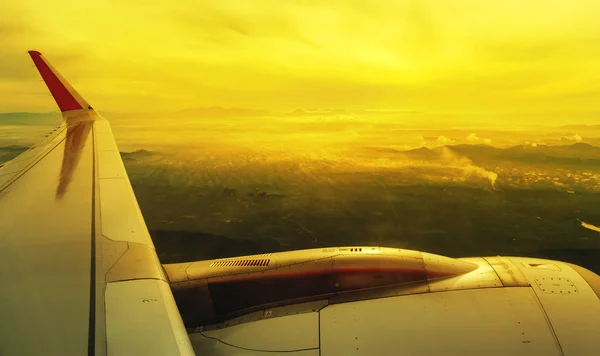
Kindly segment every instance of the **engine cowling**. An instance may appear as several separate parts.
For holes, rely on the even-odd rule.
[[[261,308],[327,297],[344,293],[374,288],[422,282],[464,274],[477,269],[478,265],[465,261],[423,252],[402,249],[360,246],[303,250],[175,264],[163,265],[186,327],[191,328],[212,323]]]

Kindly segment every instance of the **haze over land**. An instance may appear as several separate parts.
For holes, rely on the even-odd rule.
[[[429,129],[378,119],[381,114],[336,112],[328,113],[256,114],[241,110],[230,116],[221,109],[210,108],[178,116],[104,114],[111,123],[139,203],[163,263],[293,249],[343,245],[383,245],[423,250],[453,256],[492,255],[498,254],[538,256],[570,260],[598,270],[597,257],[600,247],[599,232],[583,227],[581,221],[597,225],[600,221],[600,146],[600,130],[596,127],[548,127],[538,130],[492,130],[483,128]],[[0,127],[0,161],[12,158],[32,144],[58,121],[56,114],[1,114],[0,118],[9,125]],[[390,116],[405,117],[406,113],[385,113]]]

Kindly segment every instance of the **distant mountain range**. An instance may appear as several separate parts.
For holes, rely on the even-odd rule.
[[[416,111],[408,110],[358,110],[336,109],[296,109],[292,111],[286,111],[282,112],[257,109],[235,108],[226,108],[218,106],[200,107],[186,109],[178,111],[177,114],[192,117],[209,117],[213,118],[224,117],[249,117],[272,116],[318,116],[341,115],[357,115],[359,114],[380,115],[416,113]]]
[[[574,143],[576,144],[555,146],[541,145],[536,146],[520,145],[507,148],[498,148],[486,145],[474,145],[464,144],[444,146],[430,149],[425,147],[405,151],[382,147],[363,147],[367,149],[387,154],[401,154],[413,159],[425,161],[433,161],[438,160],[445,149],[450,150],[460,156],[465,156],[474,161],[505,160],[529,163],[552,163],[563,164],[600,163],[600,147],[582,143]],[[17,156],[29,148],[24,146],[9,145],[0,148],[0,163],[5,162]],[[159,153],[142,149],[131,152],[120,152],[123,160],[142,160]]]
[[[61,115],[57,112],[36,113],[24,112],[14,112],[12,113],[0,113],[0,125],[36,125],[51,126],[60,124],[61,120]]]
[[[20,154],[28,149],[28,147],[14,145],[10,145],[8,146],[0,147],[0,164],[1,164],[10,160],[16,157]]]
[[[574,143],[576,144],[556,146],[540,145],[535,147],[523,145],[514,146],[507,148],[498,148],[486,145],[472,145],[468,144],[450,145],[430,149],[430,148],[423,147],[416,149],[403,151],[390,148],[368,148],[382,153],[401,154],[412,159],[424,161],[434,161],[442,158],[443,150],[448,150],[455,153],[459,156],[465,156],[475,162],[496,160],[515,161],[538,164],[545,163],[570,164],[576,164],[600,162],[600,147],[591,145],[584,143]],[[121,152],[121,155],[124,160],[131,160],[140,161],[160,154],[160,152],[150,151],[143,149],[131,152]]]
[[[0,113],[0,125],[15,125],[38,126],[54,126],[61,123],[61,114],[57,111],[52,112],[41,113],[21,112]],[[124,118],[142,118],[155,116],[157,114],[141,113],[116,113],[99,111],[99,113],[108,119],[117,118],[117,119]]]
[[[7,146],[0,147],[0,164],[8,161],[16,157],[20,154],[29,149],[29,147],[14,145],[9,145]],[[155,152],[142,149],[136,151],[130,152],[121,152],[121,156],[124,161],[131,160],[136,161],[156,155]]]
[[[417,110],[405,109],[391,110],[357,109],[314,108],[306,109],[300,108],[289,111],[275,111],[264,109],[241,108],[237,107],[207,106],[209,107],[193,107],[180,110],[157,112],[127,112],[129,113],[116,112],[98,111],[107,118],[145,118],[150,117],[173,116],[205,118],[244,117],[283,116],[285,117],[320,116],[342,116],[355,115],[382,116],[416,114],[423,113]],[[43,113],[23,112],[10,112],[0,113],[0,125],[47,125],[45,124],[53,125],[60,122],[60,113],[56,111]],[[596,125],[574,124],[555,127],[556,129],[574,131],[580,131],[589,130],[596,131],[600,130],[600,125]]]
[[[502,161],[518,161],[524,163],[547,164],[551,163],[562,164],[591,164],[595,163],[600,164],[600,147],[584,143],[576,143],[569,145],[559,145],[555,146],[543,145],[532,146],[530,145],[519,145],[506,148],[500,148],[478,144],[474,145],[468,144],[449,145],[433,148],[422,147],[417,149],[403,151],[385,147],[363,147],[366,149],[389,154],[399,154],[411,159],[423,161],[436,161],[444,159],[444,153],[448,150],[455,153],[459,156],[466,156],[475,163],[489,162],[491,160]]]
[[[568,145],[547,145],[539,144],[534,146],[530,145],[519,145],[504,149],[496,148],[485,145],[473,145],[463,144],[450,147],[458,153],[467,155],[476,152],[474,151],[484,152],[488,155],[498,154],[511,156],[512,155],[544,155],[556,157],[583,158],[596,159],[600,159],[600,148],[586,143],[581,142]]]
[[[582,124],[578,125],[565,125],[560,127],[561,129],[574,130],[600,130],[600,125],[587,125]]]
[[[106,112],[100,111],[101,114],[107,118],[138,118],[168,116],[176,116],[190,118],[230,118],[253,117],[276,116],[324,116],[347,115],[382,115],[416,113],[415,111],[407,110],[357,110],[335,109],[298,109],[291,111],[280,112],[261,109],[237,108],[235,107],[229,108],[218,106],[212,106],[208,107],[194,107],[172,112],[154,113],[128,113]],[[0,113],[0,125],[54,125],[60,122],[60,113],[56,111],[44,113],[16,112]]]
[[[150,157],[156,154],[155,152],[146,150],[145,149],[141,149],[136,151],[130,152],[120,152],[121,156],[123,160],[134,160],[134,161],[142,159],[148,157]]]
[[[176,114],[186,117],[207,117],[211,118],[234,117],[256,117],[273,115],[273,113],[267,110],[252,109],[238,108],[226,108],[218,106],[213,106],[211,107],[202,107],[190,108],[178,111]]]
[[[235,108],[226,108],[217,106],[211,107],[202,107],[190,108],[174,112],[160,113],[126,113],[104,112],[99,113],[108,119],[114,118],[118,119],[123,118],[139,118],[165,116],[173,116],[203,118],[245,117],[258,117],[278,114],[266,110]],[[55,125],[61,122],[61,114],[57,111],[55,112],[39,113],[19,112],[0,113],[0,125]]]
[[[485,161],[494,160],[517,161],[525,163],[530,163],[583,164],[600,163],[600,147],[584,143],[574,143],[576,144],[555,146],[541,145],[534,146],[528,145],[519,145],[507,148],[498,148],[486,145],[475,145],[463,144],[440,147],[431,149],[423,147],[418,149],[406,151],[397,151],[415,159],[426,160],[435,159],[440,156],[441,150],[446,148],[461,156],[466,156],[475,163]]]

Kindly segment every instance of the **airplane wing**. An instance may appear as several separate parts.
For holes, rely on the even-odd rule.
[[[130,184],[109,124],[73,89],[38,51],[29,51],[30,56],[63,114],[63,123],[52,131],[42,142],[0,167],[0,355],[158,355],[193,355],[192,347]]]

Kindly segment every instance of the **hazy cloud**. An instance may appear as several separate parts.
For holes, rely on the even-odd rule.
[[[470,133],[466,138],[467,141],[473,143],[477,143],[481,142],[487,145],[491,145],[492,141],[491,139],[487,138],[481,138],[475,133]]]
[[[582,137],[581,136],[577,134],[572,134],[574,135],[566,136],[565,135],[564,139],[571,140],[571,141],[580,142],[582,141]]]
[[[474,142],[480,141],[480,139],[475,133],[471,133],[466,137],[467,141]]]
[[[442,135],[438,137],[436,141],[440,144],[444,144],[443,145],[452,143],[456,142],[454,140],[443,135]]]

